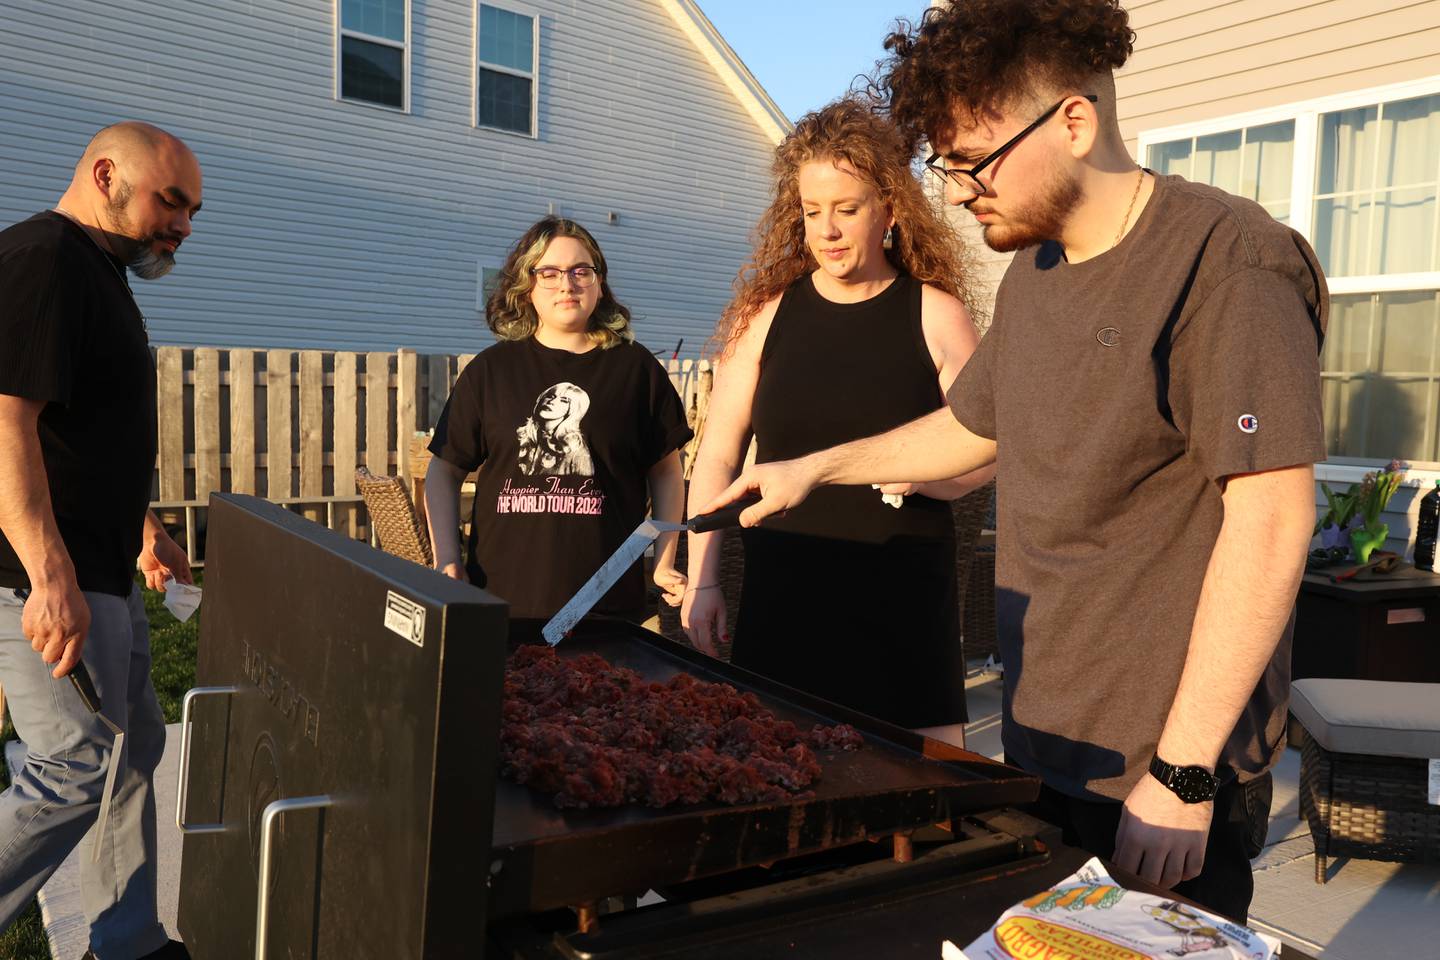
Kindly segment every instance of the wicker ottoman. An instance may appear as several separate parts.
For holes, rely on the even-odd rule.
[[[1347,856],[1395,862],[1440,863],[1440,806],[1427,803],[1429,758],[1440,758],[1440,684],[1310,678],[1297,681],[1292,686],[1291,711],[1308,732],[1302,751],[1300,806],[1315,842],[1316,883],[1325,883],[1329,856]]]

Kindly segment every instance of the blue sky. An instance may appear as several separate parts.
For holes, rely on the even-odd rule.
[[[882,40],[897,17],[916,20],[929,5],[927,0],[697,0],[703,11],[791,120],[845,93],[855,75],[872,71],[875,61],[884,55]]]

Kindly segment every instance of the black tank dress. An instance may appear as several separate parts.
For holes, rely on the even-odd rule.
[[[966,720],[963,658],[958,635],[953,520],[949,503],[913,494],[896,510],[869,486],[830,486],[816,489],[800,507],[744,533],[745,573],[732,655],[734,663],[815,695],[905,727],[951,724]],[[788,459],[895,428],[945,404],[921,326],[922,284],[901,273],[881,294],[860,303],[840,304],[822,298],[808,275],[784,292],[762,351],[752,416],[759,463]]]

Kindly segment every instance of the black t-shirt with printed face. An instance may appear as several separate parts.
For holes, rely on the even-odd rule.
[[[103,252],[80,227],[56,212],[44,212],[0,232],[0,393],[45,402],[37,426],[54,517],[82,589],[126,597],[130,593],[150,495],[156,452],[156,372],[141,314],[129,291],[122,262]],[[0,587],[29,587],[28,577],[11,543],[0,533]]]
[[[472,582],[510,602],[512,618],[548,618],[562,606],[647,515],[647,471],[691,437],[680,399],[660,364],[641,345],[630,343],[580,354],[549,348],[531,339],[499,343],[481,353],[463,370],[436,426],[430,451],[459,468],[479,471],[468,549],[467,572]],[[644,607],[644,583],[638,562],[595,607],[596,612],[634,618]]]

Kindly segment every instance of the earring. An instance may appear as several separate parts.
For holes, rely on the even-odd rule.
[[[894,245],[893,227],[887,227],[882,239],[882,248],[886,250],[892,250]]]

